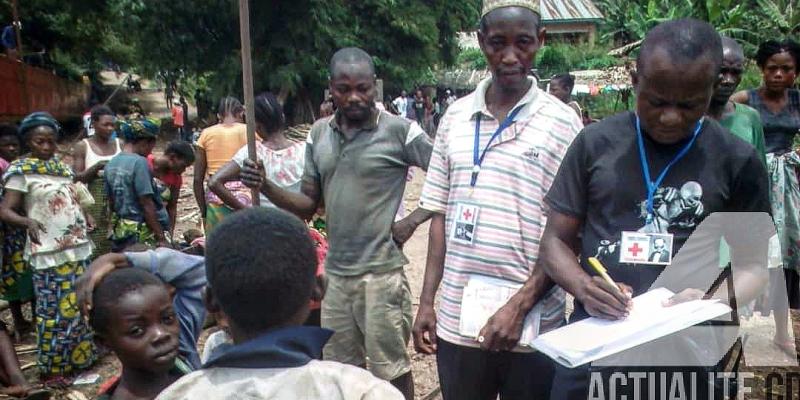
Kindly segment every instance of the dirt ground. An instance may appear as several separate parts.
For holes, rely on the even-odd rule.
[[[405,251],[411,262],[406,271],[411,286],[415,314],[422,285],[427,247],[428,224],[421,226],[407,244]],[[438,380],[435,368],[435,361],[434,357],[415,354],[410,345],[408,353],[412,354],[413,369],[416,387],[417,399],[438,399]],[[77,386],[56,393],[55,399],[68,399],[67,395],[84,396],[89,399],[94,398],[101,383],[118,374],[120,370],[119,364],[113,355],[104,355],[93,368],[83,375],[100,374],[97,383]],[[193,172],[191,168],[184,175],[184,184],[181,190],[178,207],[179,213],[179,221],[176,228],[176,237],[180,237],[186,230],[199,227],[200,218],[193,196],[191,186]],[[37,382],[35,363],[35,341],[33,336],[29,336],[17,345],[20,361],[30,382]],[[425,175],[420,171],[416,171],[414,178],[408,185],[405,203],[407,210],[412,211],[418,201]],[[0,314],[0,318],[11,326],[11,315],[6,309]],[[206,335],[201,340],[202,345]],[[215,329],[211,328],[206,334]]]
[[[787,388],[783,385],[775,386],[771,392],[766,392],[765,377],[771,373],[799,372],[796,355],[788,355],[771,344],[774,325],[769,318],[757,314],[742,322],[742,329],[747,338],[745,344],[751,359],[745,359],[744,371],[755,372],[755,377],[751,385],[753,392],[744,396],[748,399],[763,399],[784,394]],[[405,252],[411,262],[405,270],[411,287],[415,314],[422,285],[427,248],[428,223],[419,228],[406,245]],[[441,398],[438,388],[435,357],[416,354],[410,345],[408,350],[411,354],[417,399],[432,400]],[[78,400],[94,398],[101,383],[119,373],[119,364],[113,355],[104,355],[86,375],[97,374],[101,377],[94,383],[76,386],[57,392],[54,398]],[[181,190],[178,208],[179,217],[175,236],[180,238],[185,230],[199,227],[200,217],[191,189],[193,172],[190,167],[184,174],[184,184]],[[153,117],[166,117],[168,113],[162,94],[145,81],[145,91],[135,95]],[[28,336],[16,345],[21,364],[30,382],[37,382],[35,363],[35,342],[33,336]],[[417,170],[407,186],[404,202],[407,212],[416,208],[424,179],[424,172]],[[798,349],[800,346],[800,313],[793,311],[791,316],[794,335]],[[11,325],[10,313],[6,310],[0,313],[0,319]],[[112,74],[105,74],[109,86],[119,82]],[[796,382],[791,395],[785,399],[797,398],[798,387]],[[201,339],[201,346],[204,341],[207,331]],[[757,367],[767,364],[773,367]],[[163,149],[163,141],[158,148]]]

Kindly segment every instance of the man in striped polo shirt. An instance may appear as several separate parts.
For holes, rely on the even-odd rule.
[[[564,324],[564,294],[534,267],[538,257],[538,244],[545,225],[544,197],[572,140],[582,128],[581,120],[568,106],[538,88],[536,80],[528,75],[537,51],[544,39],[538,0],[485,0],[478,35],[479,43],[491,69],[492,77],[480,83],[475,92],[451,104],[440,123],[420,204],[433,213],[424,286],[413,332],[416,351],[429,354],[437,353],[438,370],[444,399],[489,399],[499,395],[504,399],[548,399],[554,366],[547,357],[518,346],[523,322],[535,304],[539,304],[541,333]],[[516,292],[482,327],[468,327],[477,310],[466,303],[465,288],[468,284],[487,284],[500,291],[509,286]],[[441,282],[442,289],[438,313],[434,311],[434,299]],[[477,304],[490,309],[488,304]]]

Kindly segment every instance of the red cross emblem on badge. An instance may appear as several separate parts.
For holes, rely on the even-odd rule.
[[[470,211],[469,209],[466,209],[463,214],[465,220],[471,220],[473,215]]]
[[[634,243],[632,247],[628,248],[628,251],[634,256],[632,257],[637,257],[639,252],[641,252],[645,249],[639,247],[638,244],[639,243]]]

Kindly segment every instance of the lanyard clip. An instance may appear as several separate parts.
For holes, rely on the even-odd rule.
[[[476,184],[477,179],[478,175],[479,174],[481,169],[480,165],[475,165],[473,166],[471,174],[470,186],[474,187]]]

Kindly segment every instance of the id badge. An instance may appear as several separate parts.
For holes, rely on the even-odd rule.
[[[454,219],[450,237],[451,241],[470,246],[474,244],[475,235],[480,207],[473,205],[458,203],[456,210],[457,212]]]
[[[673,253],[673,234],[630,232],[622,232],[620,246],[620,263],[665,266],[671,264]]]

